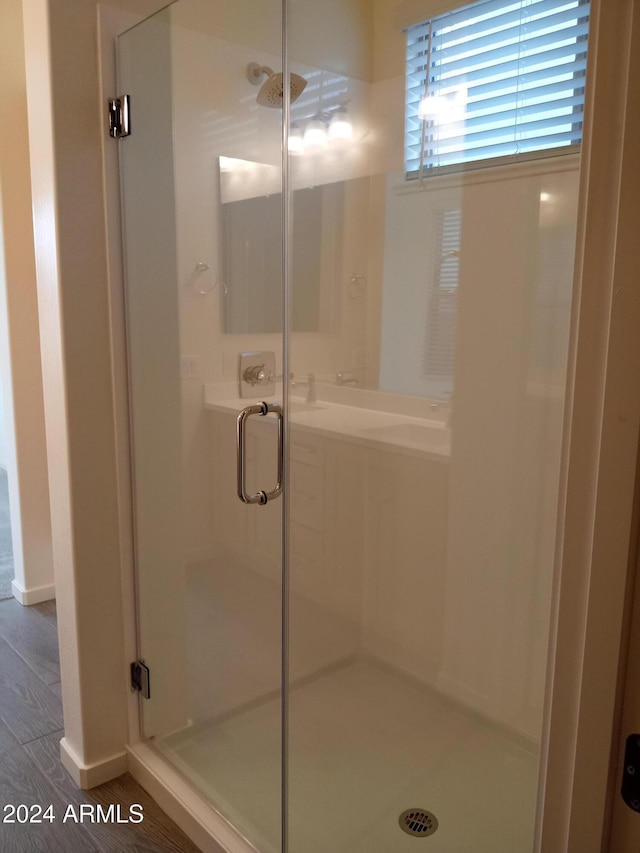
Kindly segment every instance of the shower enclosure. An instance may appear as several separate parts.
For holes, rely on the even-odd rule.
[[[399,1],[180,0],[118,37],[118,91],[130,96],[132,132],[120,143],[133,460],[139,657],[149,675],[140,697],[142,735],[261,853],[400,853],[421,842],[440,853],[527,853],[535,848],[549,643],[589,7],[583,0],[486,0],[467,6]]]

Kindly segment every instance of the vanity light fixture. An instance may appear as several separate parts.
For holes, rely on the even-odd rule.
[[[288,139],[288,149],[291,154],[299,155],[308,151],[313,152],[323,150],[328,146],[329,142],[350,140],[353,135],[353,128],[350,116],[345,105],[339,105],[316,112],[314,116],[292,123]]]

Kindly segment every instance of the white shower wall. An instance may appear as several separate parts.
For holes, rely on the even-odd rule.
[[[401,192],[403,85],[402,39],[385,3],[332,3],[304,32],[293,30],[292,69],[304,73],[317,68],[347,75],[358,134],[347,157],[293,163],[293,185],[345,180],[344,227],[338,278],[327,298],[334,306],[331,322],[318,333],[293,333],[290,358],[296,375],[311,371],[329,380],[337,370],[355,370],[363,387],[376,387],[379,370],[388,390],[412,392],[401,384],[413,368],[408,346],[426,324],[425,273],[432,265],[428,212],[445,203],[459,205],[463,218],[457,362],[453,406],[453,451],[448,464],[398,459],[393,453],[368,450],[321,438],[321,509],[299,518],[301,495],[292,494],[293,593],[310,606],[298,629],[300,655],[294,654],[294,675],[301,676],[353,654],[366,652],[534,738],[540,728],[551,580],[572,249],[568,240],[549,294],[539,272],[546,239],[571,229],[576,215],[577,163],[513,167],[507,174],[488,171],[462,181],[437,181],[426,191]],[[171,43],[180,354],[193,358],[194,375],[182,379],[182,535],[185,571],[243,543],[248,532],[234,524],[235,451],[219,430],[231,435],[234,426],[203,410],[203,384],[235,381],[238,351],[260,349],[276,351],[280,370],[281,336],[224,334],[222,318],[218,155],[279,164],[279,114],[262,115],[247,136],[220,132],[221,127],[255,117],[255,90],[244,79],[245,64],[254,60],[280,68],[278,3],[222,4],[207,33],[200,20],[181,20],[181,5],[174,7],[176,28]],[[276,580],[280,546],[265,508],[253,522],[254,568]],[[196,263],[208,263],[218,283],[208,295],[195,294],[191,282]],[[558,311],[554,337],[540,342],[541,315],[548,303]],[[349,299],[347,284],[356,272],[367,281],[364,299]]]

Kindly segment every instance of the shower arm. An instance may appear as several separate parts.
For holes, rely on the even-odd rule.
[[[247,79],[254,85],[260,85],[264,76],[273,76],[275,72],[269,66],[263,66],[258,63],[252,62],[247,66]]]

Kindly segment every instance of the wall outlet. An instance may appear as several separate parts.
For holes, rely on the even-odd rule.
[[[198,376],[198,357],[194,355],[183,355],[180,362],[181,378],[183,379],[194,378]]]

